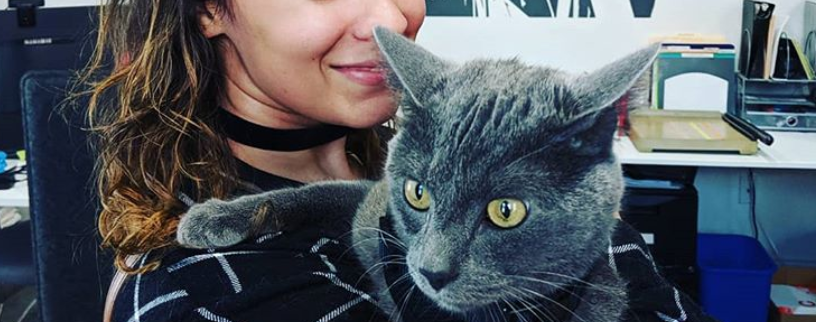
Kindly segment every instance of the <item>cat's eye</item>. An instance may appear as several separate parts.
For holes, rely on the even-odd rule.
[[[404,189],[404,193],[406,200],[411,207],[419,211],[424,211],[430,209],[431,197],[430,193],[424,185],[416,181],[410,179],[405,181]]]
[[[516,199],[497,199],[492,201],[488,204],[487,211],[489,221],[498,227],[506,229],[513,228],[521,224],[527,216],[527,208],[524,202]]]

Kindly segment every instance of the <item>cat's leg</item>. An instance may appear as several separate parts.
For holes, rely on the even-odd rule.
[[[192,206],[181,219],[177,231],[177,242],[184,247],[197,248],[214,248],[232,246],[250,237],[272,232],[278,232],[293,228],[304,222],[321,222],[331,220],[350,220],[374,182],[368,181],[331,181],[312,184],[296,188],[284,189],[244,196],[228,201],[214,199]]]

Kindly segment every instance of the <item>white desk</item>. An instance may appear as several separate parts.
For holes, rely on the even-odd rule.
[[[776,140],[772,146],[759,145],[760,151],[754,155],[710,154],[696,153],[640,153],[628,138],[623,138],[615,142],[614,149],[622,164],[637,165],[689,166],[697,168],[694,185],[698,192],[698,231],[703,233],[730,234],[752,236],[752,222],[756,222],[762,242],[779,265],[806,266],[816,265],[816,249],[810,246],[816,238],[816,208],[814,202],[816,195],[816,133],[786,132],[771,132]],[[752,209],[750,188],[753,184],[755,195]]]
[[[718,154],[692,153],[644,153],[637,151],[627,136],[616,141],[614,145],[615,152],[622,164],[710,167],[740,168],[779,169],[791,169],[816,170],[816,133],[788,132],[770,132],[775,139],[774,145],[766,146],[760,143],[759,147],[760,151],[754,155]]]
[[[16,182],[12,189],[4,190],[0,190],[0,207],[29,207],[29,202],[27,180]],[[21,164],[20,160],[7,160],[8,168]],[[25,175],[17,175],[18,180],[25,178]]]

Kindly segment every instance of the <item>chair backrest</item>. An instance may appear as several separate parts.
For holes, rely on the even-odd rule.
[[[100,239],[96,227],[98,208],[92,174],[94,163],[87,140],[84,111],[60,107],[66,96],[72,74],[67,71],[33,71],[26,74],[20,81],[27,155],[32,227],[33,231],[35,265],[37,272],[40,312],[43,322],[76,322],[99,321],[102,316],[105,294],[113,272],[111,255],[99,250]]]

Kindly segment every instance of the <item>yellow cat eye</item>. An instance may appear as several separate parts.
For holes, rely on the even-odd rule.
[[[404,192],[406,200],[411,207],[419,211],[424,211],[430,209],[431,197],[430,193],[424,185],[416,181],[410,179],[405,181]]]
[[[527,216],[527,208],[524,202],[516,199],[497,199],[490,202],[487,208],[488,218],[490,222],[499,227],[506,229],[513,228],[521,224]]]

